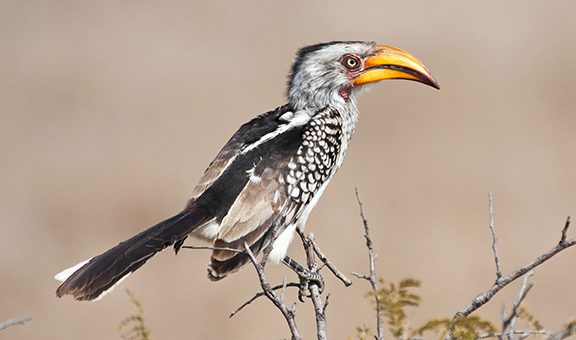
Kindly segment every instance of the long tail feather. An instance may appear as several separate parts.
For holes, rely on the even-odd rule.
[[[64,281],[55,292],[57,296],[71,295],[77,300],[94,300],[100,298],[124,278],[139,268],[150,258],[158,252],[169,246],[186,238],[188,234],[209,220],[209,216],[201,209],[190,209],[182,212],[146,230],[119,244],[113,248],[91,259],[66,270],[56,275],[56,279]]]

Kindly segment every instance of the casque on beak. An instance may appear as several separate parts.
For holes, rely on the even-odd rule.
[[[375,53],[365,58],[363,71],[354,79],[353,86],[357,86],[388,79],[404,79],[416,81],[433,87],[437,89],[440,88],[437,82],[432,76],[425,66],[415,57],[405,51],[395,47],[383,45],[378,45]]]

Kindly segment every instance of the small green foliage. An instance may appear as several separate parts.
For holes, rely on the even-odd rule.
[[[365,325],[364,326],[356,328],[357,334],[357,339],[360,340],[365,340],[374,339],[374,337],[372,334],[372,333],[369,328]]]
[[[540,322],[528,311],[526,307],[522,306],[518,309],[518,318],[527,322],[529,326],[529,328],[536,330],[543,330],[544,328]]]
[[[118,324],[118,330],[122,339],[127,340],[151,340],[150,333],[145,324],[143,314],[143,309],[140,301],[136,299],[132,292],[126,290],[132,304],[136,307],[136,313],[126,318]],[[129,325],[134,325],[125,332],[123,332]]]
[[[477,338],[480,334],[493,333],[498,331],[489,321],[484,320],[477,316],[471,316],[465,317],[455,320],[447,318],[435,318],[428,321],[422,326],[410,331],[406,316],[405,307],[415,307],[419,306],[421,300],[420,296],[414,293],[414,289],[421,287],[421,281],[413,278],[409,278],[403,280],[396,284],[387,282],[379,278],[379,284],[380,288],[375,292],[371,292],[365,295],[373,301],[378,297],[378,305],[382,315],[386,318],[388,325],[388,329],[396,339],[403,339],[422,338],[424,333],[429,332],[435,332],[439,339],[444,339],[450,333],[453,339],[460,339],[464,340]],[[375,338],[373,334],[367,326],[357,327],[357,339],[362,340],[366,340]],[[524,311],[523,317],[534,325],[540,325],[527,311]]]
[[[497,331],[496,327],[486,320],[484,320],[477,316],[468,316],[455,320],[446,318],[432,319],[427,322],[422,326],[415,330],[412,334],[421,336],[426,332],[434,332],[439,335],[439,339],[444,339],[450,331],[452,334],[452,338],[465,340],[470,339],[476,339],[480,334],[489,333],[496,333]]]
[[[369,292],[366,297],[373,297],[377,293],[379,300],[379,308],[382,312],[382,314],[387,320],[391,333],[397,338],[403,338],[406,327],[406,316],[405,307],[410,306],[415,307],[419,305],[421,298],[412,292],[413,289],[420,287],[421,283],[419,280],[409,278],[401,281],[397,284],[385,282],[383,279],[379,279],[379,285],[382,287],[375,292]]]

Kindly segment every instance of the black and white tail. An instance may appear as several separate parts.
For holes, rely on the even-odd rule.
[[[63,271],[54,277],[62,283],[55,292],[57,296],[71,295],[77,300],[96,300],[102,297],[130,274],[139,268],[150,258],[158,252],[173,244],[181,245],[182,241],[193,231],[208,221],[210,217],[201,209],[190,208],[138,234],[103,253]]]

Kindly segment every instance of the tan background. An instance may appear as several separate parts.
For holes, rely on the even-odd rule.
[[[346,272],[367,270],[367,260],[353,187],[359,187],[372,228],[379,256],[378,273],[391,281],[413,276],[422,279],[422,306],[410,314],[416,325],[433,316],[450,316],[493,282],[494,273],[488,228],[487,192],[494,191],[499,244],[505,272],[520,266],[556,243],[566,215],[576,214],[576,87],[576,11],[574,1],[300,1],[193,2],[189,1],[15,1],[0,0],[0,320],[31,315],[34,321],[1,332],[5,339],[118,339],[116,325],[133,310],[123,289],[130,288],[143,303],[148,324],[155,339],[276,339],[289,336],[283,320],[267,301],[260,300],[231,320],[227,315],[258,288],[252,268],[214,285],[204,278],[208,252],[161,253],[104,300],[93,304],[55,298],[53,273],[99,252],[179,210],[207,164],[236,128],[251,117],[284,103],[286,75],[294,52],[303,45],[331,40],[362,39],[401,46],[422,59],[441,83],[441,92],[412,82],[383,82],[359,99],[362,116],[346,162],[308,222],[327,254]],[[527,305],[551,330],[576,317],[575,269],[576,249],[570,249],[537,270]],[[345,289],[327,274],[329,332],[337,340],[354,334],[356,325],[373,325],[372,309],[363,295],[369,286],[360,281]],[[477,313],[497,323],[503,302],[510,304],[518,289],[516,283]],[[312,338],[309,303],[298,307],[300,326],[306,338]],[[270,270],[277,281],[287,272],[281,266]],[[300,247],[292,245],[291,254],[300,254]]]

